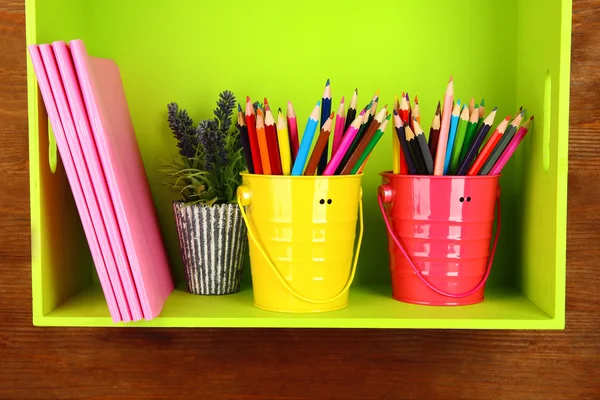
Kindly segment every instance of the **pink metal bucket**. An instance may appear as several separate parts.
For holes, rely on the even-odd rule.
[[[388,237],[393,298],[403,302],[428,305],[467,305],[483,301],[485,284],[490,272],[500,231],[499,176],[440,176],[398,175],[382,172],[383,181],[378,190],[379,205],[388,231]],[[497,206],[497,228],[494,242],[490,254],[490,245],[493,227],[495,203]]]

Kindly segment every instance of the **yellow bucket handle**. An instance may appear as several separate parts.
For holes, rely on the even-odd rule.
[[[271,268],[287,290],[297,298],[304,301],[315,304],[322,304],[331,302],[336,300],[348,291],[354,279],[359,255],[363,234],[363,217],[362,194],[359,201],[360,230],[357,248],[356,250],[353,264],[351,274],[344,288],[336,295],[329,299],[323,300],[314,300],[304,297],[291,287],[275,266],[257,239],[252,230],[246,215],[240,194],[237,197],[237,201],[241,211],[243,219],[247,226],[249,235],[252,240],[268,263]]]

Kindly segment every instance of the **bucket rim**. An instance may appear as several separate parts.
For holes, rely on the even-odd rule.
[[[463,179],[474,180],[498,179],[502,176],[501,174],[491,175],[475,175],[471,176],[455,175],[417,175],[395,174],[391,171],[383,171],[378,174],[386,178],[392,177],[398,179],[398,178],[411,179],[419,178],[423,179],[442,180],[465,180]]]
[[[283,180],[287,179],[296,180],[344,180],[361,179],[364,175],[364,173],[355,174],[347,175],[326,175],[306,176],[302,175],[298,176],[286,175],[276,175],[256,174],[252,174],[247,171],[240,172],[240,176],[245,177],[252,177],[252,179],[270,179]]]

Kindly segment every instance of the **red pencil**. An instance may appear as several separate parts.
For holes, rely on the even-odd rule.
[[[299,148],[299,140],[298,135],[297,120],[293,106],[291,102],[292,101],[288,101],[287,114],[287,122],[290,141],[290,145],[292,164],[292,166],[294,162]]]
[[[406,125],[410,123],[409,118],[409,106],[407,100],[407,93],[405,96],[404,92],[400,99],[400,110],[399,114],[402,121],[404,125]]]
[[[245,116],[249,139],[252,157],[252,161],[254,168],[254,174],[263,174],[263,170],[260,155],[260,151],[257,133],[256,130],[256,120],[254,112],[254,108],[249,97],[247,96],[246,103]]]
[[[481,168],[492,152],[500,140],[506,129],[510,119],[510,115],[500,123],[494,132],[490,137],[488,141],[479,154],[476,159],[467,173],[468,176],[472,176],[477,175]]]
[[[277,132],[274,118],[271,111],[270,107],[266,98],[264,98],[265,114],[265,128],[267,140],[270,163],[272,175],[282,175],[282,169],[277,136]]]

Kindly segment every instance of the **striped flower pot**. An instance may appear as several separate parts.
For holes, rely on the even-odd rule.
[[[187,205],[180,201],[175,201],[173,205],[180,245],[180,251],[185,271],[186,282],[189,293],[204,295],[220,295],[234,293],[240,291],[240,278],[243,266],[243,261],[247,246],[247,231],[237,204],[225,204],[209,206],[197,204]]]

